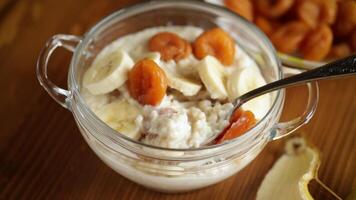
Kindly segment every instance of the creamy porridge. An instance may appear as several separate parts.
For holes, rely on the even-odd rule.
[[[200,28],[189,26],[168,26],[151,28],[122,37],[110,44],[101,51],[83,77],[83,95],[88,105],[98,117],[116,131],[129,137],[151,145],[170,148],[195,148],[200,146],[208,139],[221,133],[229,124],[228,116],[233,107],[232,100],[245,93],[266,83],[256,64],[237,44],[232,45],[234,49],[231,62],[227,60],[224,54],[217,52],[215,56],[209,55],[202,57],[196,48],[186,50],[187,53],[168,59],[166,54],[159,51],[153,51],[150,46],[153,39],[159,33],[173,33],[186,40],[188,45],[199,42],[197,38],[204,33]],[[167,81],[167,85],[162,95],[159,91],[149,91],[155,95],[154,101],[146,96],[135,96],[135,92],[142,92],[142,88],[137,90],[131,88],[136,84],[140,87],[148,88],[137,82],[153,81],[144,75],[133,82],[129,80],[133,69],[142,59],[153,61],[160,69],[159,73],[164,75]],[[249,102],[242,109],[252,111],[256,120],[261,119],[267,112],[271,104],[271,97],[267,94]],[[155,97],[157,93],[163,97],[159,100]]]

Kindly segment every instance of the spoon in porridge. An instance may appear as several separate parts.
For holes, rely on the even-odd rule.
[[[309,82],[323,79],[327,79],[336,78],[353,75],[356,75],[356,55],[352,55],[343,59],[338,60],[324,65],[315,69],[311,70],[295,75],[270,83],[246,93],[233,101],[234,107],[230,114],[230,124],[219,134],[215,135],[207,140],[206,140],[204,145],[209,145],[223,142],[236,137],[247,131],[251,127],[255,124],[254,118],[250,116],[248,112],[241,112],[240,107],[245,103],[255,98],[270,92],[281,89]],[[237,121],[234,119],[238,119]]]

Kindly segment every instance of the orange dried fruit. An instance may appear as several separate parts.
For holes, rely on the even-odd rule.
[[[228,127],[222,132],[220,137],[218,138],[216,143],[218,144],[228,140],[230,140],[242,135],[243,134],[256,124],[256,120],[254,114],[250,111],[244,111],[240,109],[239,108],[232,116],[230,120],[232,120],[233,122],[230,121],[230,126]]]
[[[296,52],[300,44],[304,38],[307,33],[309,28],[308,27],[305,23],[298,21],[294,21],[296,22],[291,22],[284,25],[279,28],[273,33],[271,34],[270,38],[272,42],[278,50],[284,53],[292,53]]]
[[[165,61],[171,60],[172,59],[176,61],[178,61],[185,58],[190,55],[192,51],[190,43],[182,38],[178,35],[174,33],[166,32],[160,32],[153,36],[149,41],[148,46],[150,51],[156,51],[160,53],[161,55],[161,59]]]
[[[250,21],[253,21],[253,6],[250,0],[224,0],[224,2],[225,6],[234,12],[240,15],[246,19]]]
[[[273,31],[273,26],[270,21],[265,18],[266,17],[260,16],[256,16],[255,18],[255,22],[254,22],[266,35],[270,35]]]
[[[317,25],[319,21],[319,17],[321,12],[321,9],[318,3],[314,1],[307,0],[303,0],[298,3],[297,8],[296,7],[298,17],[309,26],[315,28]]]
[[[333,34],[334,32],[335,36],[340,37],[346,37],[352,32],[353,28],[353,24],[347,21],[340,21],[338,20],[333,26]]]
[[[235,44],[233,40],[230,35],[220,28],[214,28],[212,29],[204,32],[195,40],[194,45],[194,54],[196,58],[201,59],[208,55],[211,55],[217,58],[221,63],[225,65],[229,65],[233,63],[235,54]]]
[[[310,26],[314,28],[316,27],[318,23],[323,23],[332,24],[335,22],[337,10],[337,4],[336,0],[300,0],[297,4],[297,14],[300,19]]]
[[[320,5],[321,9],[321,22],[323,23],[332,24],[335,22],[337,13],[337,0],[319,0]]]
[[[353,30],[356,26],[356,1],[350,0],[343,0],[338,3],[337,19],[335,24],[334,27],[334,32],[336,36],[345,37],[347,37]]]
[[[351,34],[350,41],[351,39],[350,44],[351,46],[353,51],[356,51],[356,27],[353,32]]]
[[[351,48],[348,44],[344,42],[345,43],[340,43],[333,46],[332,47],[329,53],[329,57],[336,58],[342,58],[347,56],[351,54]]]
[[[244,111],[241,109],[237,109],[231,116],[229,122],[232,123],[236,122],[241,116],[242,115]]]
[[[149,59],[143,59],[136,63],[133,68],[129,71],[128,78],[128,87],[130,95],[140,103],[144,105],[152,105],[154,106],[159,104],[165,96],[167,88],[167,79],[165,73],[153,60]]]
[[[310,60],[319,61],[324,59],[328,54],[332,46],[333,36],[332,31],[328,25],[323,24],[318,27],[307,35],[301,46],[300,51],[303,56],[303,58]]]
[[[256,0],[255,3],[256,8],[259,12],[265,16],[273,18],[279,17],[286,13],[292,6],[294,4],[294,0]]]

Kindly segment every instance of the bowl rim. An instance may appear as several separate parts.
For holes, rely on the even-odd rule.
[[[322,61],[315,61],[303,59],[303,58],[288,54],[283,53],[281,52],[277,52],[277,54],[283,65],[283,66],[301,69],[309,70],[314,69],[327,63],[328,62]]]
[[[102,135],[106,136],[110,140],[114,140],[118,142],[122,140],[151,149],[178,152],[192,152],[220,148],[224,146],[229,146],[233,147],[245,140],[253,137],[252,133],[259,129],[269,117],[273,110],[279,109],[283,106],[284,94],[283,90],[276,91],[276,94],[272,104],[266,115],[257,122],[255,126],[248,130],[245,134],[223,143],[195,148],[166,148],[143,143],[128,137],[123,134],[117,134],[118,132],[110,127],[104,122],[98,118],[96,114],[92,111],[81,94],[79,86],[81,85],[75,78],[79,55],[82,51],[84,46],[88,44],[97,31],[109,24],[113,20],[119,17],[124,18],[146,11],[154,9],[158,7],[175,6],[180,5],[182,6],[187,5],[196,7],[200,9],[204,8],[209,9],[213,9],[217,12],[223,13],[239,20],[247,26],[252,29],[253,32],[261,38],[268,49],[271,53],[272,57],[271,59],[276,66],[277,72],[277,80],[282,79],[283,77],[282,65],[272,44],[266,35],[262,32],[252,23],[231,11],[226,8],[205,2],[186,0],[173,1],[161,0],[156,0],[152,1],[138,3],[128,7],[119,10],[105,17],[89,29],[83,36],[83,40],[76,47],[71,60],[68,77],[68,87],[72,95],[71,100],[76,99],[82,107],[83,111],[89,118],[94,119],[96,124],[107,129],[104,134],[100,133]],[[74,95],[77,98],[73,98]]]

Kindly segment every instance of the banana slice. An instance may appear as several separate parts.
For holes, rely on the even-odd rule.
[[[159,52],[151,52],[147,53],[140,57],[138,60],[144,59],[145,58],[153,60],[153,61],[159,65],[161,65],[160,57],[161,59],[161,57]]]
[[[228,77],[227,84],[227,89],[230,100],[232,100],[254,89],[266,84],[266,82],[257,68],[250,66],[234,70]],[[257,119],[261,119],[268,111],[271,104],[271,97],[269,94],[265,94],[250,101],[246,103],[241,107],[247,110],[252,111]]]
[[[197,94],[200,90],[202,86],[202,85],[195,81],[182,77],[178,75],[174,75],[168,72],[169,73],[166,73],[168,81],[168,86],[179,91],[186,96],[192,96]]]
[[[160,53],[156,52],[152,52],[145,55],[144,58],[148,58],[153,60],[154,61],[164,70],[167,77],[169,87],[175,89],[179,91],[186,96],[192,96],[197,94],[200,90],[202,86],[199,82],[190,79],[182,76],[176,70],[176,66],[174,62],[164,62],[160,60]]]
[[[228,96],[227,93],[225,86],[225,74],[223,65],[214,57],[212,56],[206,56],[205,58],[200,61],[197,65],[197,67],[198,73],[202,81],[213,99],[224,99]]]
[[[115,101],[114,101],[104,106],[96,112],[96,113],[98,117],[112,128],[122,134],[134,139],[138,139],[140,137],[139,130],[140,132],[140,128],[136,123],[136,119],[139,114],[140,116],[140,112],[139,108],[128,103],[127,100],[120,99]]]
[[[129,70],[135,64],[127,53],[121,50],[116,50],[107,54],[99,55],[94,61],[91,67],[85,72],[83,79],[83,86],[88,89],[91,93],[95,95],[108,93],[116,89],[126,82],[127,78],[127,74]]]

